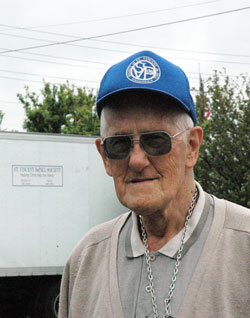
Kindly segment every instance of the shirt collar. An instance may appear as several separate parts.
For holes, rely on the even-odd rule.
[[[144,247],[140,237],[138,226],[138,218],[136,214],[132,211],[132,229],[127,233],[126,244],[126,255],[129,257],[138,257],[144,254]],[[198,224],[201,218],[205,203],[205,195],[203,190],[201,186],[196,182],[197,187],[199,192],[199,197],[193,212],[185,237],[184,243],[186,243],[192,235]],[[171,258],[175,258],[178,251],[181,239],[183,234],[184,228],[176,235],[160,249],[158,252],[166,256]]]

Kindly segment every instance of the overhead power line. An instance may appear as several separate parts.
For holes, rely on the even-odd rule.
[[[43,83],[43,81],[39,81],[35,80],[27,79],[12,77],[4,76],[0,76],[0,78],[4,79],[13,80],[27,82],[39,83],[39,84]],[[93,87],[87,86],[88,88],[93,89],[97,89],[97,87]],[[57,83],[55,84],[59,84],[61,83]]]
[[[53,61],[43,60],[28,58],[22,57],[18,56],[20,57],[9,55],[3,55],[3,57],[5,57],[9,58],[25,60],[38,62],[52,64],[67,66],[74,67],[82,68],[93,69],[98,70],[96,69],[102,70],[106,70],[106,68],[94,67],[76,64],[62,63]]]
[[[217,2],[225,1],[223,0],[214,0],[212,1],[208,1],[200,3],[195,3],[187,5],[180,6],[169,8],[154,10],[136,13],[124,15],[109,17],[92,19],[88,20],[83,20],[75,22],[71,22],[55,24],[46,25],[29,27],[14,27],[4,24],[0,24],[0,26],[9,27],[13,29],[21,29],[31,31],[48,34],[52,34],[61,36],[65,36],[62,34],[54,33],[45,31],[37,30],[34,29],[41,28],[53,27],[69,25],[82,24],[95,22],[99,22],[117,19],[139,16],[151,14],[179,9],[190,7],[199,6]],[[9,29],[3,29],[5,30],[0,30],[0,31],[4,31]]]
[[[29,76],[43,78],[43,79],[48,78],[64,80],[69,81],[84,82],[91,83],[95,83],[99,84],[101,82],[99,81],[92,80],[86,79],[79,79],[67,77],[54,76],[42,74],[29,73],[25,72],[12,71],[3,69],[0,69],[0,72],[15,74],[19,74]],[[202,76],[209,77],[213,76],[213,74],[211,73],[202,73]],[[188,72],[187,70],[186,74],[197,75],[201,74],[198,72]],[[237,75],[230,75],[228,74],[229,77],[237,77]],[[13,79],[18,80],[18,78],[7,77],[9,78],[7,79]],[[189,75],[189,79],[192,78],[194,79],[194,77],[190,77]]]
[[[12,77],[4,76],[0,76],[0,80],[1,78],[4,79],[13,80],[27,82],[39,83],[39,84],[43,83],[43,81],[39,81],[35,80],[27,79]],[[189,80],[199,80],[199,76],[195,77],[191,76],[188,76]],[[94,89],[94,90],[98,89],[97,85],[96,87],[86,85],[90,89]],[[198,76],[198,73],[192,72],[186,72],[192,74],[197,74]],[[55,84],[60,85],[61,83],[57,82],[59,83],[55,83]],[[0,102],[4,102],[5,101],[0,101]],[[205,73],[202,74],[205,75]],[[89,82],[91,81],[86,81]],[[94,82],[93,80],[92,82]]]
[[[1,32],[0,34],[2,35],[6,35],[6,36],[18,38],[22,39],[26,39],[31,40],[43,42],[54,44],[56,42],[49,40],[43,40],[45,39],[31,37],[25,36],[20,35],[12,34]]]
[[[0,78],[12,80],[16,80],[26,82],[42,83],[44,82],[41,81],[34,80],[19,78],[17,78],[5,76],[0,76]]]
[[[192,53],[201,54],[226,56],[250,58],[250,55],[229,54],[227,53],[219,53],[203,51],[188,50],[182,49],[168,48],[155,46],[141,45],[130,43],[116,42],[112,41],[94,40],[100,42],[124,45],[128,46],[141,47],[141,48],[150,47],[150,49],[157,49],[173,51],[178,52]],[[108,62],[104,62],[88,60],[84,60],[80,59],[65,57],[58,56],[39,53],[23,52],[17,52],[17,53],[43,57],[56,59],[73,61],[80,62],[105,65],[108,67],[111,64]],[[91,46],[80,45],[80,47],[97,50],[112,52],[128,54],[133,54],[135,51],[128,51],[115,49],[103,48],[99,47]],[[58,64],[70,66],[74,66],[85,67],[82,65],[78,65],[62,63],[33,59],[17,57],[9,55],[2,55],[5,57],[16,58],[28,60],[48,63],[53,64],[53,63]],[[202,62],[218,62],[215,60],[199,60]],[[230,61],[218,61],[220,63],[231,63]],[[232,61],[232,63],[241,64],[245,62],[236,62]],[[94,69],[100,69],[104,70],[107,68],[100,68],[92,67]],[[0,50],[6,50],[6,48],[0,48]],[[184,60],[189,58],[187,57],[183,57]],[[176,56],[171,58],[176,59]],[[77,45],[71,44],[74,46],[79,46]],[[87,66],[85,68],[91,68]],[[182,57],[179,57],[180,60]],[[198,60],[200,59],[195,59]]]
[[[157,28],[169,25],[186,22],[198,20],[211,17],[216,16],[237,12],[250,9],[250,7],[243,7],[245,8],[240,8],[232,10],[214,13],[214,14],[205,15],[181,20],[163,23],[144,27],[137,28],[121,31],[115,32],[99,35],[88,37],[81,38],[59,42],[50,43],[50,44],[41,45],[30,47],[8,50],[0,53],[2,54],[27,50],[40,48],[45,47],[60,45],[82,41],[95,39],[117,35],[129,33],[140,31],[155,28]]]
[[[250,55],[235,54],[215,52],[201,51],[189,50],[169,48],[164,47],[152,46],[150,45],[151,48],[165,50],[185,52],[189,53],[193,53],[213,55],[217,55],[249,58]],[[44,54],[32,53],[26,53],[26,54],[42,56],[68,60],[85,62],[101,64],[107,65],[108,63],[89,61],[79,59],[54,56]],[[52,32],[36,31],[29,28],[20,27],[16,27],[8,25],[8,27],[14,29],[14,30],[18,29],[31,31],[44,33],[49,34],[62,36],[76,39],[80,39],[79,37],[70,35],[54,33]],[[136,44],[113,41],[94,39],[91,39],[97,42],[117,44],[122,45],[140,47],[144,48],[149,46],[147,45],[140,45]],[[74,44],[67,44],[76,47],[81,47],[99,50],[102,50],[123,53],[134,53],[130,51],[108,49],[95,47],[78,45]],[[55,43],[54,41],[48,40],[17,35],[13,35],[6,33],[0,33],[9,36],[17,37],[18,38],[22,38],[50,43]],[[5,51],[8,49],[1,49]],[[220,1],[225,1],[223,0],[217,0]]]
[[[238,57],[249,58],[250,55],[237,54],[227,53],[216,52],[202,51],[193,50],[179,49],[163,47],[155,46],[149,46],[154,49],[166,50],[180,52],[193,53],[197,54],[218,55],[225,56]],[[36,53],[27,53],[26,54],[43,56],[48,57],[52,57],[52,58],[69,60],[76,61],[87,62],[107,65],[108,63],[93,61],[88,61],[79,59],[63,57],[49,55]],[[92,41],[104,43],[109,43],[117,45],[117,44],[127,46],[131,46],[144,48],[150,45],[142,45],[131,43],[127,43],[115,41],[102,40],[98,39],[92,39]],[[133,53],[130,51],[119,50],[115,49],[116,50],[95,47],[72,44],[66,44],[75,47],[80,47],[93,49],[100,50],[110,51],[122,53]],[[52,40],[48,40],[17,35],[13,35],[6,33],[0,33],[7,36],[11,36],[19,38],[22,38],[50,43],[54,43]],[[62,36],[77,39],[80,37],[70,35],[54,33],[50,32],[41,32],[50,34]],[[33,31],[33,30],[26,28],[19,27],[19,29],[23,29]],[[14,29],[18,29],[16,27],[8,26]],[[5,51],[8,49],[1,49]],[[38,30],[34,32],[39,32]]]
[[[83,82],[87,82],[100,83],[100,81],[96,81],[85,79],[78,79],[66,77],[53,76],[49,75],[39,74],[23,72],[13,71],[2,69],[0,69],[0,72],[10,73],[14,74],[18,74],[32,76],[45,78],[53,78],[58,79],[69,80]],[[199,72],[187,72],[185,73],[190,74],[199,75]],[[202,75],[207,76],[211,76],[214,74],[210,73],[202,73]],[[231,75],[232,77],[235,75]]]
[[[46,78],[52,78],[57,79],[68,80],[80,82],[86,82],[99,83],[99,81],[88,80],[84,79],[78,79],[67,77],[63,77],[47,75],[38,74],[22,72],[13,71],[0,69],[0,72],[10,73],[14,74],[18,74],[32,76]]]
[[[67,60],[79,62],[89,63],[94,64],[108,65],[110,63],[105,62],[95,61],[85,60],[73,58],[65,57],[58,56],[45,54],[39,53],[22,52],[18,52],[18,53],[30,55],[36,56],[47,57],[56,59]],[[0,48],[0,50],[7,50],[6,48]],[[100,68],[98,69],[103,69],[105,70],[107,68]],[[8,55],[3,55],[6,56],[10,56]],[[91,47],[89,48],[93,48],[95,47]],[[1,54],[1,51],[0,52]]]
[[[107,68],[101,67],[89,66],[77,64],[64,63],[53,61],[43,60],[31,58],[17,56],[7,55],[2,55],[2,57],[17,59],[32,61],[36,62],[52,64],[59,65],[89,69],[100,70],[106,71],[109,66],[107,63]],[[164,55],[167,59],[180,60],[184,60],[197,62],[210,63],[223,63],[227,64],[244,65],[250,65],[250,63],[246,62],[233,61],[217,60],[201,59],[185,57],[169,56]],[[133,51],[127,52],[123,51],[119,51],[119,52],[132,54],[136,52]],[[105,49],[109,51],[113,51],[117,52],[117,50],[107,49]],[[93,63],[90,60],[89,63]],[[101,48],[97,48],[95,49],[99,49]]]
[[[8,36],[19,38],[27,39],[32,40],[49,43],[51,43],[53,46],[56,42],[49,40],[42,39],[30,37],[24,36],[16,35],[5,33],[0,33],[1,34]],[[65,43],[64,45],[76,47],[91,48],[105,50],[109,51],[111,50],[99,48],[95,47],[91,47],[83,45],[69,43]],[[24,49],[10,50],[9,49],[6,51],[22,52],[23,50]],[[127,52],[119,50],[114,50],[112,51],[123,53],[130,53],[128,52]],[[81,38],[73,36],[68,36],[75,39],[81,39]],[[49,45],[43,45],[45,46],[39,46],[41,47],[45,47]],[[0,53],[6,53],[5,50],[1,52]],[[26,53],[29,54],[31,53]]]
[[[95,64],[108,65],[108,63],[97,61],[84,60],[80,59],[65,57],[58,56],[45,54],[37,53],[31,53],[25,52],[24,54],[34,55],[36,56],[47,57],[57,59],[73,61],[80,62]],[[107,69],[105,68],[98,68],[101,69]]]
[[[183,49],[170,48],[164,47],[154,46],[150,45],[150,48],[155,49],[166,50],[178,52],[193,53],[198,54],[217,55],[225,56],[236,57],[250,58],[250,55],[235,54],[229,53],[214,52],[204,51],[191,50]],[[114,41],[103,40],[93,39],[93,41],[97,42],[114,44],[117,45],[131,46],[138,47],[142,48],[149,47],[149,45],[143,45],[131,43],[127,43]]]

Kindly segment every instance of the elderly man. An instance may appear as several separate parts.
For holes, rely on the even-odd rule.
[[[96,227],[87,234],[74,250],[66,266],[62,281],[59,318],[155,318],[159,317],[192,318],[242,318],[250,317],[249,301],[250,287],[249,262],[249,240],[250,218],[249,210],[229,202],[218,199],[206,193],[194,179],[193,169],[196,163],[202,138],[202,128],[196,125],[196,115],[186,76],[180,68],[150,51],[144,51],[133,55],[109,69],[102,80],[97,101],[97,111],[101,119],[101,138],[96,139],[96,146],[102,158],[107,174],[113,178],[118,199],[131,211],[109,222]]]

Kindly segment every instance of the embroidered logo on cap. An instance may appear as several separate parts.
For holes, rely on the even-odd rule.
[[[131,62],[128,67],[126,71],[126,75],[129,80],[136,83],[147,84],[149,84],[155,82],[159,79],[161,75],[161,71],[159,66],[155,60],[147,56],[141,56]]]

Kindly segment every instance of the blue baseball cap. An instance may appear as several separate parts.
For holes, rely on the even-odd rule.
[[[104,101],[109,97],[117,93],[135,90],[144,90],[156,92],[167,96],[176,101],[179,106],[190,115],[195,125],[196,124],[197,118],[194,103],[190,91],[189,83],[187,77],[180,67],[173,64],[162,57],[150,51],[141,51],[110,67],[102,79],[99,90],[96,103],[98,116],[100,117]]]

